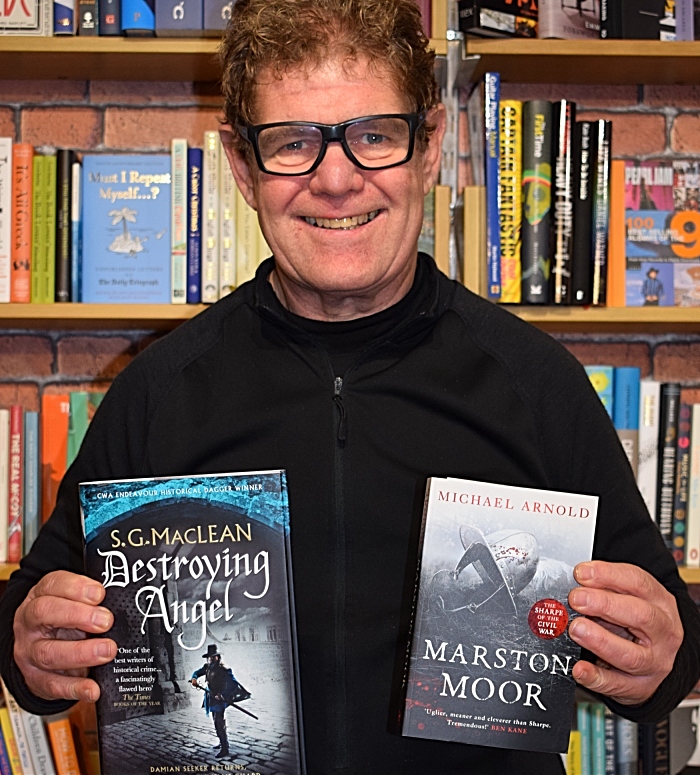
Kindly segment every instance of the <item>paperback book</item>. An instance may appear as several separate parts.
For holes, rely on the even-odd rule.
[[[591,557],[598,500],[596,496],[563,493],[464,480],[429,479],[423,520],[421,558],[413,633],[407,669],[403,735],[505,748],[558,752],[567,750],[574,708],[574,681],[570,673],[581,649],[568,635],[568,625],[574,613],[568,604],[568,594],[575,585],[573,567]]]
[[[114,613],[114,625],[107,635],[118,643],[118,657],[112,662],[93,671],[102,693],[97,704],[101,775],[138,775],[170,771],[234,771],[243,775],[304,774],[302,753],[289,542],[289,512],[285,471],[274,471],[81,483],[80,496],[85,542],[86,574],[102,582],[107,594],[103,604]],[[207,669],[215,655],[232,673],[236,687],[217,688]],[[217,751],[214,744],[222,741],[217,712],[229,723],[229,742]],[[150,742],[125,748],[124,740],[146,740]]]

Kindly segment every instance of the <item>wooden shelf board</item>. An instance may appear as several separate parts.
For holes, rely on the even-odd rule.
[[[679,572],[684,581],[688,584],[700,584],[700,568],[696,568],[680,567]]]
[[[14,564],[0,563],[0,582],[8,580],[11,574],[15,570],[19,568],[19,564]]]
[[[477,55],[481,57],[473,76],[476,81],[487,71],[498,71],[503,81],[513,82],[542,82],[604,84],[691,84],[700,81],[700,42],[633,41],[629,40],[572,40],[488,39],[468,36],[465,43],[466,55]]]
[[[527,321],[549,332],[607,332],[611,333],[626,332],[700,332],[700,308],[678,308],[674,307],[642,308],[569,307],[503,306],[505,308]]]

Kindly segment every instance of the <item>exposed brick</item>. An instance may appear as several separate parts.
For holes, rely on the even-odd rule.
[[[28,411],[38,411],[39,407],[39,388],[37,384],[29,383],[11,383],[7,384],[0,384],[0,408],[9,408],[13,405],[18,404]]]
[[[15,119],[15,115],[13,110],[9,108],[0,108],[0,136],[7,137],[11,137],[14,141],[16,138]]]
[[[104,142],[106,147],[112,149],[137,149],[162,150],[169,149],[172,137],[185,138],[191,146],[202,147],[204,131],[218,130],[219,124],[217,117],[221,114],[217,110],[206,108],[187,108],[177,109],[155,108],[107,108],[105,114]]]
[[[52,372],[53,353],[51,340],[46,337],[21,335],[11,336],[0,336],[0,379],[49,376]]]
[[[51,145],[81,149],[90,149],[100,145],[102,124],[100,112],[91,108],[66,108],[31,108],[23,110],[21,116],[21,137],[23,141],[38,145]]]
[[[109,381],[98,380],[86,382],[58,382],[50,383],[44,386],[42,393],[49,395],[61,395],[76,391],[99,392],[106,392],[111,384]]]
[[[84,101],[87,85],[85,81],[55,80],[0,80],[0,103],[20,103],[24,104],[33,103],[80,102]]]
[[[630,156],[662,153],[666,146],[666,123],[665,116],[661,114],[627,113],[603,113],[580,111],[576,117],[582,120],[610,119],[613,123],[612,142],[612,151],[614,156]]]
[[[654,378],[662,381],[687,380],[700,380],[700,343],[691,343],[677,342],[657,345],[654,355]]]
[[[671,134],[671,146],[672,150],[683,153],[694,153],[700,151],[700,116],[687,114],[683,114],[676,117],[673,123]]]
[[[700,388],[685,388],[681,390],[681,401],[689,404],[700,403]]]
[[[694,84],[690,85],[648,85],[644,87],[644,104],[655,107],[662,107],[671,106],[679,108],[700,108],[700,86]]]
[[[618,342],[614,343],[590,342],[571,342],[565,341],[561,343],[584,365],[636,366],[640,368],[642,377],[649,376],[651,364],[649,346],[642,342]]]
[[[501,98],[525,100],[539,99],[553,101],[568,99],[576,102],[578,108],[614,108],[638,105],[637,87],[633,85],[588,85],[511,83],[503,82],[501,86]]]
[[[67,376],[88,376],[103,379],[112,379],[133,359],[134,353],[130,340],[123,337],[107,337],[67,336],[60,339],[57,345],[57,364],[59,374]]]
[[[96,104],[117,104],[122,105],[133,104],[146,105],[171,104],[218,107],[223,104],[223,98],[218,85],[202,85],[191,82],[142,82],[110,81],[92,81],[89,86],[89,101]]]

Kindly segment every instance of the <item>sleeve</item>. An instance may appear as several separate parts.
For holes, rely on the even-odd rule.
[[[15,612],[33,586],[45,575],[55,570],[67,570],[79,574],[84,572],[82,533],[78,492],[78,482],[126,478],[146,475],[143,464],[149,414],[148,382],[137,360],[119,375],[106,395],[89,428],[77,459],[66,474],[59,489],[56,506],[50,518],[42,528],[29,554],[21,561],[19,570],[13,573],[0,600],[0,672],[9,689],[22,707],[31,712],[41,714],[60,712],[74,704],[68,701],[47,701],[34,696],[27,687],[13,657],[14,643],[13,625]]]
[[[196,670],[192,673],[191,679],[196,679],[205,674],[206,672],[206,666],[202,666]]]

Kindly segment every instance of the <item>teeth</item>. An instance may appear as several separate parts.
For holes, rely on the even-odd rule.
[[[311,225],[328,229],[352,229],[364,224],[374,219],[378,214],[380,210],[375,210],[358,216],[335,219],[318,218],[310,217],[304,217],[305,221]]]

